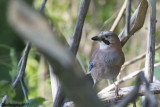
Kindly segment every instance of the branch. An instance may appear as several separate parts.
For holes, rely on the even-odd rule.
[[[25,48],[25,52],[23,56],[22,57],[22,63],[21,67],[24,66],[24,69],[21,75],[20,80],[21,86],[25,97],[28,102],[28,97],[26,89],[24,82],[24,79],[23,78],[25,70],[28,57],[29,52],[31,48],[31,44],[32,43],[28,42]],[[23,61],[25,61],[25,65],[23,65]],[[22,70],[18,71],[21,72],[21,71]],[[20,60],[20,62],[21,62],[21,61]],[[17,78],[18,78],[18,77],[17,76]],[[18,84],[18,81],[17,82]]]
[[[147,105],[147,106],[152,107],[158,107],[158,104],[156,99],[153,94],[150,90],[150,85],[148,81],[146,79],[144,75],[144,73],[140,73],[141,80],[142,80],[145,85],[145,90],[144,94],[149,103],[149,105]],[[146,106],[145,106],[145,107],[146,107]]]
[[[62,90],[61,84],[60,84],[58,79],[54,73],[54,71],[50,64],[49,63],[49,68],[51,83],[52,93],[53,103],[53,107],[61,107],[64,102],[64,96]]]
[[[125,96],[124,96],[123,100],[116,105],[116,107],[127,107],[127,105],[131,102],[135,102],[136,99],[138,95],[138,93],[140,86],[141,82],[139,81],[141,80],[140,77],[141,76],[138,76],[136,82],[136,84],[129,94],[128,94]],[[141,71],[141,73],[142,73],[142,72]]]
[[[126,8],[127,2],[127,0],[125,0],[122,7],[121,8],[120,12],[119,13],[112,26],[110,30],[110,31],[114,31],[116,27],[120,21],[120,19],[121,19],[124,12]]]
[[[143,53],[136,57],[131,60],[125,62],[122,67],[121,71],[122,71],[128,66],[144,58],[145,58],[146,54],[146,52]],[[155,50],[156,52],[159,48],[160,50],[160,45],[159,43],[156,47],[155,45]]]
[[[23,92],[26,99],[28,102],[28,97],[26,89],[24,84],[23,77],[25,70],[28,57],[29,52],[31,48],[31,44],[32,43],[28,42],[25,48],[25,51],[23,56],[22,57],[22,63],[20,68],[19,73],[16,79],[12,84],[13,88],[16,86],[19,81],[20,81]],[[20,61],[21,63],[21,60]]]
[[[53,107],[62,107],[62,106],[64,103],[65,98],[62,88],[61,84],[60,83],[58,89],[57,94],[55,100],[53,104]]]
[[[73,33],[72,40],[71,39],[70,49],[74,56],[76,56],[76,52],[77,53],[80,41],[83,27],[86,15],[89,7],[90,1],[91,0],[81,0],[81,2],[77,18]]]
[[[26,89],[25,83],[24,82],[24,78],[22,78],[24,77],[20,78],[20,81],[23,92],[26,99],[28,102],[28,95]]]
[[[138,7],[132,16],[130,22],[130,30],[129,35],[126,35],[125,31],[125,27],[120,34],[118,36],[121,42],[122,46],[124,46],[124,45],[131,36],[136,32],[143,26],[147,10],[148,6],[148,4],[146,0],[142,0],[139,5]]]
[[[96,95],[96,94],[92,88],[91,84],[84,78],[85,74],[82,71],[81,67],[77,66],[73,59],[73,56],[68,49],[65,48],[61,42],[57,37],[55,33],[50,28],[47,21],[39,14],[22,1],[20,0],[13,0],[15,1],[10,1],[8,12],[8,17],[11,25],[17,32],[21,34],[20,36],[25,39],[30,40],[33,45],[41,52],[44,54],[44,55],[48,60],[52,67],[54,67],[54,72],[61,82],[62,85],[64,89],[66,95],[68,99],[74,101],[75,105],[78,107],[85,107],[83,106],[92,107],[99,107],[97,106],[103,107],[103,105],[99,100]]]
[[[148,8],[149,12],[148,25],[147,45],[146,52],[145,68],[145,77],[147,78],[148,82],[153,82],[154,66],[155,49],[154,46],[155,48],[155,34],[156,18],[156,1],[154,0],[148,0],[149,10]],[[143,100],[143,104],[142,102],[143,107],[145,105],[147,107],[149,106],[149,102],[146,96],[145,98],[144,96]]]
[[[158,105],[158,104],[154,96],[150,90],[151,90],[155,93],[158,94],[156,93],[160,93],[160,82],[156,83],[155,83],[151,85],[152,87],[150,88],[150,84],[149,84],[144,76],[144,74],[142,71],[140,74],[139,72],[138,78],[136,82],[136,86],[129,87],[125,87],[125,91],[124,88],[121,88],[123,89],[119,91],[122,91],[124,91],[125,94],[123,94],[123,92],[122,93],[122,95],[121,96],[117,98],[117,96],[115,99],[111,99],[111,101],[107,100],[108,103],[108,101],[110,102],[114,102],[112,101],[116,102],[113,100],[117,100],[115,101],[122,99],[118,104],[114,105],[114,107],[126,107],[130,102],[134,102],[138,95],[139,96],[145,95],[149,101],[150,103],[149,102],[150,106],[148,107],[157,107]],[[140,91],[139,89],[141,82],[141,80],[144,84],[145,85],[141,85]],[[107,94],[107,92],[105,96],[106,98]],[[132,89],[132,91],[130,90]],[[113,92],[112,94],[114,94]],[[127,89],[128,88],[130,89]]]
[[[149,5],[149,9],[150,15],[149,13],[148,28],[147,42],[146,55],[145,70],[145,75],[148,81],[151,82],[153,81],[154,65],[155,47],[154,49],[155,45],[155,33],[156,17],[156,1],[154,0],[148,0]]]
[[[125,19],[125,25],[126,23],[125,27],[126,35],[129,35],[130,29],[130,18],[131,4],[131,0],[127,0],[126,14]]]
[[[31,48],[31,44],[28,42],[26,46],[25,51],[23,56],[22,63],[19,73],[16,79],[12,84],[13,88],[16,86],[20,79],[20,77],[21,79],[25,71],[26,65],[27,60],[30,48]]]
[[[6,101],[8,96],[6,94],[2,99],[1,104],[0,102],[0,107],[3,107],[3,105]]]
[[[41,0],[41,4],[39,10],[39,11],[42,15],[46,2],[48,1],[46,0]]]
[[[130,87],[121,88],[119,91],[119,97],[116,97],[115,95],[115,91],[105,91],[102,93],[98,93],[99,98],[103,101],[105,102],[109,102],[115,100],[119,100],[126,96],[126,95],[131,93],[131,92],[134,88],[136,86],[128,86]],[[150,83],[150,91],[155,94],[160,94],[160,82],[153,82],[155,83]],[[141,84],[138,94],[138,96],[143,96],[146,94],[144,94],[146,89],[146,85],[144,83],[142,86]]]

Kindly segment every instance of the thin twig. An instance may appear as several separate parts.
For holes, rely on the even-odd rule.
[[[26,65],[27,60],[29,51],[31,46],[30,42],[28,42],[25,49],[24,55],[22,56],[23,58],[22,62],[18,75],[16,79],[12,84],[12,87],[15,88],[15,87],[20,80],[22,78],[25,71]],[[7,97],[3,97],[4,98],[2,103],[1,101],[1,103],[2,105],[5,101],[6,103]],[[24,91],[24,95],[28,95],[25,93],[27,92],[23,90]],[[25,98],[28,99],[28,97]],[[23,86],[22,90],[23,88],[24,88]],[[21,60],[20,59],[20,61],[21,61]],[[5,96],[6,96],[6,95],[5,94]]]
[[[146,54],[146,52],[143,53],[130,60],[125,62],[122,67],[121,72],[123,70],[128,66],[144,58],[145,58]],[[155,46],[155,50],[156,52],[159,48],[160,50],[160,44],[159,44]]]
[[[17,67],[17,72],[19,72],[20,68],[21,65],[24,57],[24,56],[23,54],[19,61]]]
[[[23,80],[24,71],[21,78],[20,77],[20,82],[22,89],[22,90],[27,101],[28,101],[28,97],[27,92],[25,88],[24,79]],[[26,55],[23,55],[20,59],[18,63],[17,70],[18,73],[20,71],[20,67],[22,63],[23,59],[24,61],[24,56]],[[27,47],[26,46],[26,48],[27,48]]]
[[[3,104],[5,104],[7,99],[7,95],[5,95],[2,99],[1,104],[0,102],[0,107],[3,107]]]
[[[24,78],[22,78],[24,77],[20,78],[20,81],[23,92],[26,99],[28,102],[28,95],[26,89],[25,83],[24,82]]]
[[[48,0],[41,0],[41,4],[39,10],[40,13],[43,13],[44,8],[47,1]]]
[[[25,52],[23,56],[22,55],[23,60],[22,58],[22,63],[21,67],[23,66],[24,68],[20,78],[20,83],[25,97],[28,102],[28,96],[25,86],[23,77],[24,75],[25,70],[28,57],[29,52],[31,48],[31,44],[32,43],[28,42],[25,48]],[[21,69],[20,70],[19,72],[21,72]],[[22,64],[25,63],[24,65]],[[18,81],[17,80],[17,82],[18,82]]]
[[[130,18],[131,4],[131,0],[127,0],[127,6],[126,10],[125,23],[126,26],[125,27],[126,35],[129,35],[130,29]]]
[[[124,12],[126,8],[127,2],[127,0],[125,0],[122,7],[121,8],[120,12],[119,13],[112,26],[110,30],[110,31],[114,31],[116,27],[120,21],[120,19],[121,19]]]
[[[125,35],[129,35],[130,31],[130,18],[131,4],[131,0],[127,0],[127,4],[125,18]],[[117,78],[117,80],[119,80],[121,75],[121,72],[120,72]],[[123,68],[122,66],[121,70]]]
[[[71,39],[70,49],[74,56],[76,56],[76,52],[77,53],[80,41],[83,27],[86,15],[89,7],[90,1],[91,0],[81,0],[81,2],[77,18],[73,33],[72,40]]]
[[[21,78],[22,78],[25,71],[26,65],[27,60],[29,52],[31,47],[31,43],[29,42],[28,42],[25,48],[25,50],[24,54],[23,59],[19,73],[16,79],[12,84],[13,88],[16,86],[20,79]]]

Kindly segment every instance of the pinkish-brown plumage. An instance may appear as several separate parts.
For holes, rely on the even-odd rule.
[[[103,79],[108,79],[113,81],[116,78],[120,71],[121,67],[123,64],[125,60],[120,41],[118,38],[118,36],[114,33],[110,31],[104,31],[99,34],[99,35],[92,38],[92,40],[94,40],[98,41],[100,45],[99,49],[96,50],[93,54],[91,58],[90,64],[89,67],[90,72],[92,77],[94,81],[94,85],[99,81]]]

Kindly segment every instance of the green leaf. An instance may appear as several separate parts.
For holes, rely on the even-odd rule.
[[[6,80],[1,80],[0,83],[0,87],[1,87],[7,84],[8,83],[10,82]]]
[[[28,104],[22,107],[39,107],[39,105],[42,105],[44,103],[45,99],[46,98],[38,97],[37,98],[31,99],[27,102],[25,103]]]
[[[156,33],[156,37],[160,34],[160,30],[157,30]]]

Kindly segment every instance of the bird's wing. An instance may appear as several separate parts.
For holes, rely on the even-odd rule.
[[[93,67],[93,61],[90,61],[89,66],[89,70],[90,72]]]
[[[95,50],[97,51],[94,51],[91,57],[91,59],[89,65],[89,70],[90,72],[93,67],[94,63],[93,61],[95,56],[99,49]]]

